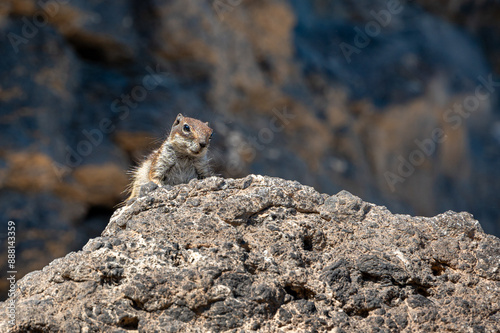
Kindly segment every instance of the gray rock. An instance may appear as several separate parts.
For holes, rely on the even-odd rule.
[[[18,282],[19,293],[16,299],[16,326],[9,328],[7,322],[0,323],[0,332],[91,332],[110,331],[168,332],[189,331],[211,332],[230,331],[308,331],[365,332],[466,331],[495,332],[498,328],[500,304],[500,239],[486,233],[470,214],[449,212],[430,218],[395,215],[383,207],[367,203],[345,191],[333,196],[318,193],[313,188],[278,178],[251,175],[241,179],[208,178],[177,186],[156,188],[116,211],[100,237],[90,240],[83,249],[56,260],[42,270],[30,273]],[[7,311],[7,301],[0,304],[0,313]]]
[[[254,1],[228,0],[196,1],[9,0],[0,3],[0,221],[13,220],[28,227],[18,238],[19,276],[42,267],[60,255],[81,248],[86,240],[97,236],[106,225],[115,205],[126,199],[127,171],[154,148],[153,139],[162,140],[178,112],[210,122],[215,131],[211,152],[216,172],[226,177],[240,177],[253,173],[298,180],[328,194],[346,189],[368,201],[386,205],[393,212],[430,216],[450,209],[471,211],[487,232],[500,236],[500,149],[500,132],[498,87],[500,68],[500,3],[459,0],[440,2],[424,0],[402,2],[380,1],[304,1],[288,0]],[[492,73],[491,94],[474,113],[456,111],[455,104],[463,105]],[[378,32],[366,34],[367,28],[374,28],[389,5],[402,8]],[[362,209],[338,215],[333,201],[320,214],[327,219],[349,219],[352,214],[366,214]],[[402,171],[406,160],[426,154],[411,173]],[[442,129],[448,139],[436,146],[429,142],[435,129]],[[8,284],[0,273],[0,299],[5,299]],[[348,44],[356,48],[349,57],[340,46]],[[12,200],[22,202],[27,209],[13,207]],[[7,255],[6,248],[0,246],[0,258]],[[371,38],[359,44],[362,33]],[[0,272],[6,272],[6,263],[1,261]],[[62,204],[46,204],[48,198]]]

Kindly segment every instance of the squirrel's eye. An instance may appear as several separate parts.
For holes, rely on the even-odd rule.
[[[190,126],[188,124],[184,124],[183,129],[185,132],[190,132]]]
[[[209,138],[209,140],[211,140],[213,136],[213,134],[211,134]]]

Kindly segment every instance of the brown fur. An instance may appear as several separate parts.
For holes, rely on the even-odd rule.
[[[175,185],[188,182],[190,180],[196,178],[201,179],[212,175],[212,173],[207,156],[207,152],[213,130],[205,123],[193,118],[185,117],[181,114],[179,114],[173,124],[168,138],[162,143],[161,147],[150,154],[133,173],[129,199],[137,197],[141,187],[151,181],[159,185]]]

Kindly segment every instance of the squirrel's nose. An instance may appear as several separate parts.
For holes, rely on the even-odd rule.
[[[201,148],[204,148],[208,145],[204,142],[200,142],[199,144]]]

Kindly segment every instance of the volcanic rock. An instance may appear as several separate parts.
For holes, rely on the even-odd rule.
[[[449,212],[431,218],[394,215],[384,207],[365,202],[345,191],[333,195],[321,194],[312,188],[293,181],[255,175],[239,179],[210,178],[172,187],[145,187],[141,195],[116,211],[100,237],[92,239],[81,250],[54,261],[42,270],[30,273],[18,282],[16,301],[16,326],[9,327],[7,320],[0,323],[0,332],[124,332],[128,330],[143,332],[280,332],[293,331],[316,332],[326,331],[347,332],[416,332],[421,331],[498,332],[500,317],[500,239],[483,232],[480,225],[470,214]],[[7,310],[8,301],[0,304],[0,313]]]

